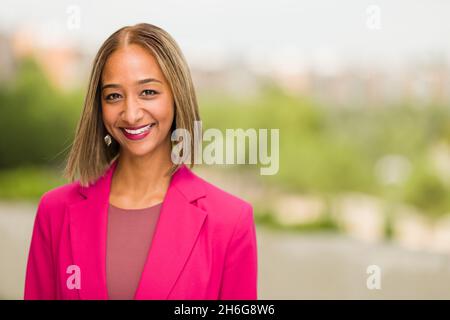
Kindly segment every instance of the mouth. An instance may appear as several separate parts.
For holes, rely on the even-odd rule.
[[[128,128],[120,127],[121,132],[123,133],[125,137],[131,140],[138,140],[142,139],[147,136],[150,132],[151,131],[150,129],[156,125],[156,123],[153,123],[142,126],[133,128],[127,127]]]

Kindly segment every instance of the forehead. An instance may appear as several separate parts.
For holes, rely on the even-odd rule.
[[[164,81],[164,77],[156,59],[149,50],[135,44],[125,46],[121,47],[116,50],[107,58],[102,74],[102,83],[110,82],[119,83],[131,81],[132,82],[147,78],[155,78],[161,81]]]

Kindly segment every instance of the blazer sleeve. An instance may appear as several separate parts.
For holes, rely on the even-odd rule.
[[[48,203],[43,195],[38,206],[37,213],[35,218],[31,242],[29,250],[25,280],[24,297],[25,300],[52,300],[56,298],[55,285],[55,272],[53,260],[51,241],[50,222],[48,218]]]
[[[219,295],[219,300],[257,300],[257,248],[256,233],[252,205],[246,204],[239,217],[226,252],[225,261],[220,292]]]

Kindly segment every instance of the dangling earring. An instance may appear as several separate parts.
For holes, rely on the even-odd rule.
[[[109,147],[111,145],[112,141],[111,137],[108,133],[104,138],[105,144]]]

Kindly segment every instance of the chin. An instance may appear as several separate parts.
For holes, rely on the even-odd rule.
[[[148,155],[155,152],[157,149],[157,145],[156,147],[153,143],[147,144],[149,143],[141,143],[143,144],[130,145],[124,146],[126,147],[121,147],[122,150],[126,150],[127,153],[133,156],[140,157]]]

